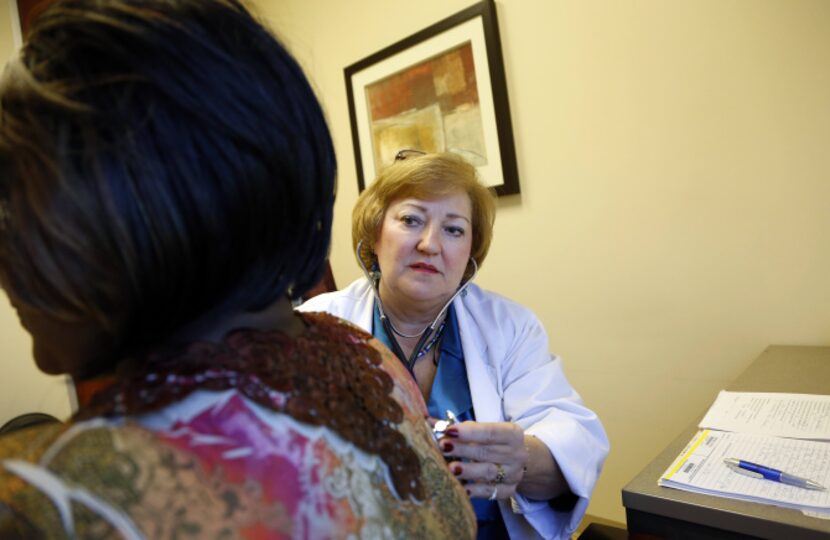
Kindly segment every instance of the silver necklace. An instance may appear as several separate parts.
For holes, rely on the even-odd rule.
[[[391,320],[392,319],[387,318],[387,321],[393,333],[401,337],[408,338],[414,338],[419,337],[425,333],[430,327],[432,325],[428,325],[419,332],[415,334],[411,335],[406,334],[398,330],[394,325]]]

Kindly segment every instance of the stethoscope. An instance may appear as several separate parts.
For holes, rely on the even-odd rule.
[[[357,260],[364,274],[371,284],[373,293],[378,307],[381,323],[391,343],[392,351],[401,361],[414,377],[414,365],[419,353],[429,338],[435,331],[437,326],[453,301],[461,294],[465,293],[467,287],[477,275],[478,267],[474,258],[470,257],[474,270],[472,275],[464,282],[444,305],[430,325],[421,332],[421,336],[408,359],[403,352],[395,336],[398,332],[394,329],[385,312],[378,290],[380,278],[379,273],[370,273],[360,257],[360,251],[363,241],[359,240],[356,249]]]

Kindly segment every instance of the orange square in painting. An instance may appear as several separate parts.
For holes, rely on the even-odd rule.
[[[54,0],[17,0],[18,13],[20,18],[21,30],[24,40],[28,32],[28,31],[36,17],[40,15]]]

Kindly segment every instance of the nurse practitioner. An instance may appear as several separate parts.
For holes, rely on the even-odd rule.
[[[479,524],[479,538],[569,538],[584,514],[610,445],[600,421],[566,380],[560,358],[550,353],[547,334],[536,316],[527,308],[471,283],[489,250],[495,215],[493,194],[479,182],[475,168],[453,153],[428,154],[410,150],[402,152],[360,196],[353,211],[352,238],[358,261],[366,275],[342,290],[314,297],[299,308],[304,311],[325,311],[346,319],[372,333],[396,354],[418,383],[432,417],[444,418],[449,409],[460,421],[446,430],[438,443],[448,460],[450,469],[464,484],[473,501]]]

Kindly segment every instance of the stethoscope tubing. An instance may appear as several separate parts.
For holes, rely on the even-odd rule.
[[[464,282],[444,305],[430,325],[425,328],[417,344],[409,358],[406,357],[397,341],[389,320],[385,313],[378,289],[379,279],[375,279],[365,266],[360,256],[360,249],[363,241],[361,239],[356,246],[356,257],[365,276],[369,281],[372,287],[372,291],[378,306],[381,322],[390,340],[392,347],[392,351],[401,361],[410,373],[414,374],[414,366],[418,353],[435,330],[437,324],[457,296],[463,293],[476,276],[478,272],[478,265],[474,258],[469,258],[475,268],[473,274]]]

